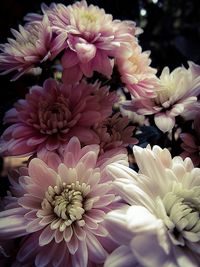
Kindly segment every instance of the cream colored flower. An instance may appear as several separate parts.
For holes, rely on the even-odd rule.
[[[193,119],[198,110],[199,110],[200,104],[197,100],[197,98],[200,93],[200,67],[192,62],[188,62],[190,68],[186,69],[185,67],[179,67],[174,70],[170,73],[168,66],[164,68],[158,81],[156,88],[157,95],[155,98],[149,99],[148,97],[144,97],[139,99],[133,99],[133,101],[125,103],[124,107],[129,110],[135,111],[142,115],[149,115],[154,114],[154,119],[155,123],[160,130],[164,132],[170,131],[174,127],[175,123],[175,118],[180,115],[186,119]]]
[[[120,210],[110,212],[107,216],[107,226],[114,239],[121,245],[118,249],[118,253],[114,252],[107,260],[105,266],[114,267],[121,266],[116,263],[116,258],[124,255],[124,262],[123,266],[129,266],[130,258],[139,264],[135,266],[160,267],[167,267],[171,266],[186,267],[199,267],[200,258],[200,169],[193,166],[192,162],[188,157],[184,160],[179,157],[171,158],[170,152],[166,149],[162,149],[155,145],[152,150],[148,147],[145,149],[135,146],[133,150],[139,169],[139,174],[130,169],[119,164],[111,164],[109,168],[110,172],[115,180],[114,187],[117,193],[127,202],[127,206]]]

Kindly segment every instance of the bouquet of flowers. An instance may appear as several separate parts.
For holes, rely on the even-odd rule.
[[[1,198],[0,225],[0,266],[25,267],[159,267],[198,267],[200,260],[200,165],[200,103],[198,97],[200,93],[200,67],[193,62],[170,71],[168,67],[164,68],[158,78],[156,69],[150,66],[151,62],[149,51],[143,51],[137,37],[143,32],[133,21],[117,20],[100,8],[82,0],[70,5],[52,3],[49,7],[42,3],[40,14],[30,13],[25,17],[25,24],[17,30],[12,29],[13,38],[9,38],[7,43],[0,45],[0,74],[14,73],[11,80],[16,81],[23,75],[32,75],[35,79],[35,85],[28,88],[24,99],[19,99],[3,118],[6,128],[1,137],[0,144],[1,157],[23,158],[23,164],[8,171],[9,189],[5,197]]]

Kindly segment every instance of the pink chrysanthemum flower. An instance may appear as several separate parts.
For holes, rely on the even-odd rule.
[[[111,164],[109,167],[110,173],[114,179],[113,185],[116,193],[120,195],[127,203],[127,206],[117,210],[112,211],[106,215],[106,222],[109,232],[112,236],[121,246],[109,256],[104,267],[129,267],[133,266],[144,267],[185,267],[189,266],[198,267],[200,260],[200,208],[200,169],[193,166],[192,161],[188,158],[184,160],[180,157],[171,158],[170,152],[166,149],[162,149],[155,145],[152,150],[149,147],[145,149],[140,147],[134,146],[133,150],[139,169],[139,173],[135,172],[131,169],[118,163]]]
[[[133,101],[125,103],[124,107],[130,110],[136,111],[140,114],[145,115],[155,114],[154,119],[155,123],[160,130],[164,132],[170,131],[174,127],[175,123],[175,116],[181,116],[187,119],[187,117],[191,119],[192,114],[195,115],[199,104],[197,101],[197,97],[200,93],[200,80],[199,76],[200,72],[200,67],[192,62],[189,62],[189,68],[187,69],[184,67],[179,67],[170,73],[168,67],[165,67],[162,72],[159,80],[156,89],[157,96],[152,99],[147,98],[133,99]]]
[[[85,146],[82,150],[78,139],[73,137],[65,147],[63,162],[56,165],[53,157],[51,160],[51,168],[43,161],[37,158],[32,159],[29,164],[28,168],[22,168],[10,178],[12,196],[7,196],[7,200],[9,204],[5,207],[5,211],[0,212],[1,223],[0,224],[0,240],[10,239],[23,236],[17,256],[18,266],[29,266],[44,267],[50,266],[63,267],[67,266],[76,267],[82,267],[95,266],[104,262],[105,258],[112,249],[112,243],[109,239],[109,235],[104,225],[104,220],[105,214],[116,206],[115,202],[115,195],[110,192],[111,185],[108,179],[109,177],[105,169],[108,163],[120,161],[127,165],[127,156],[123,151],[110,155],[110,158],[102,157],[98,159],[99,146],[95,145]]]
[[[101,150],[101,153],[105,153],[103,152],[116,148],[120,148],[128,146],[130,144],[135,144],[139,141],[136,138],[132,137],[135,127],[133,126],[128,126],[129,122],[129,120],[127,116],[124,117],[120,116],[120,113],[116,113],[116,114],[102,122],[94,126],[93,128],[96,133],[99,137]]]
[[[198,114],[195,118],[193,126],[194,129],[193,134],[189,133],[181,133],[180,138],[182,139],[183,143],[182,142],[181,147],[184,151],[180,154],[183,158],[190,157],[192,160],[194,165],[197,166],[200,164],[200,115]]]
[[[28,71],[44,62],[48,59],[54,58],[63,48],[64,43],[60,42],[64,34],[58,37],[54,38],[48,17],[45,14],[41,20],[33,21],[27,24],[23,27],[19,25],[19,32],[13,29],[11,30],[13,34],[16,39],[9,38],[7,44],[1,44],[0,49],[2,52],[0,55],[0,71],[4,71],[0,74],[5,74],[13,71],[17,71],[16,76],[11,80],[15,80]]]
[[[65,144],[71,137],[76,136],[85,144],[98,143],[99,139],[96,133],[91,128],[94,124],[100,122],[108,117],[112,112],[112,105],[117,99],[115,92],[109,94],[109,88],[104,86],[100,88],[100,83],[88,84],[84,81],[73,86],[60,84],[53,79],[49,79],[44,82],[43,87],[38,86],[34,86],[30,89],[30,93],[26,95],[25,100],[19,100],[12,109],[7,112],[3,122],[13,124],[5,130],[2,136],[1,149],[6,155],[29,155],[37,152],[43,149],[52,151],[58,149],[60,145]]]
[[[131,42],[131,48],[132,50],[130,55],[128,58],[124,57],[125,58],[122,57],[116,60],[116,64],[121,75],[121,79],[122,81],[133,96],[138,97],[144,97],[151,98],[156,96],[155,87],[157,84],[157,79],[155,75],[157,71],[154,68],[150,67],[151,59],[150,61],[149,54],[151,54],[147,51],[143,53],[141,48],[137,42]]]
[[[65,6],[61,4],[49,6],[50,8],[43,6],[43,12],[47,14],[52,25],[52,29],[59,35],[65,32],[67,35],[67,40],[66,51],[62,59],[62,65],[64,69],[63,76],[63,80],[68,83],[73,83],[80,80],[82,76],[91,77],[94,71],[101,73],[109,78],[112,75],[113,63],[110,57],[121,56],[128,54],[130,49],[129,44],[130,40],[134,39],[136,34],[138,34],[142,31],[138,28],[136,28],[134,22],[126,21],[122,22],[118,20],[113,20],[112,16],[105,13],[105,11],[94,5],[87,5],[86,1],[77,1],[74,5]]]

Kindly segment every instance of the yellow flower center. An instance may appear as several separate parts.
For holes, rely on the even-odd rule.
[[[96,22],[96,18],[97,19],[95,15],[92,13],[88,11],[85,11],[83,12],[81,17],[83,18],[81,19],[87,20],[88,23],[92,23]]]
[[[69,106],[68,99],[65,99],[64,96],[60,95],[55,102],[50,101],[45,99],[41,100],[38,104],[38,116],[39,117],[35,118],[36,114],[31,114],[32,119],[33,123],[32,124],[35,128],[40,130],[41,133],[51,135],[59,132],[63,132],[64,133],[68,131],[70,127],[70,122],[72,119],[72,115],[70,109],[69,111]]]

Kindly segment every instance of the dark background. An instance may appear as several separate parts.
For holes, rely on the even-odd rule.
[[[94,4],[105,9],[107,13],[111,13],[114,18],[123,20],[126,19],[136,21],[137,25],[143,28],[144,32],[139,38],[143,50],[151,50],[152,66],[158,68],[158,75],[164,66],[169,66],[171,70],[183,64],[186,65],[187,61],[191,60],[200,65],[200,1],[198,0],[159,0],[155,4],[156,0],[87,0],[88,4]],[[0,19],[0,43],[5,43],[8,36],[12,38],[10,28],[18,29],[18,24],[23,24],[23,17],[30,12],[39,12],[42,1],[36,0],[31,1],[23,0],[1,0]],[[0,134],[4,128],[2,121],[5,111],[9,109],[17,99],[22,98],[27,90],[27,85],[30,85],[30,78],[24,76],[14,83],[9,81],[13,74],[0,76]],[[66,5],[73,3],[75,1],[69,0],[63,1],[54,1],[63,3]],[[44,3],[49,4],[53,1],[45,0]],[[142,9],[146,10],[146,15],[142,15]]]

